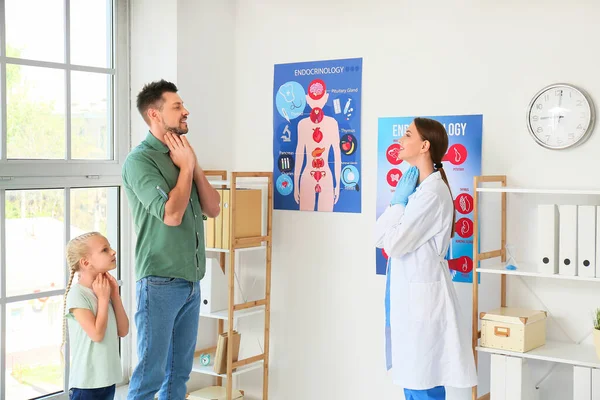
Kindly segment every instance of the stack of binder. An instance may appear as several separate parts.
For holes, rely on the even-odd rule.
[[[596,269],[596,264],[600,250],[600,235],[598,231],[600,227],[600,212],[597,206],[559,205],[538,205],[538,263],[540,272],[546,274],[557,274],[570,276],[593,277],[600,277],[600,268]]]

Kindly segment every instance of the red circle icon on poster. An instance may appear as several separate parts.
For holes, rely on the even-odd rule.
[[[317,124],[321,122],[323,119],[323,112],[321,108],[316,107],[311,111],[310,115],[310,119],[313,123]]]
[[[473,234],[474,228],[473,223],[470,219],[466,218],[461,218],[456,222],[455,227],[455,231],[460,237],[464,238],[468,238],[472,236]]]
[[[462,214],[468,214],[472,212],[473,211],[474,203],[473,197],[471,195],[464,193],[463,193],[458,196],[457,197],[454,202],[455,203],[455,207],[458,212]]]
[[[320,79],[314,79],[309,85],[308,89],[308,93],[311,99],[316,100],[318,100],[324,96],[326,90],[326,86],[324,81]]]
[[[386,157],[389,163],[393,165],[397,165],[401,164],[403,160],[399,159],[400,145],[397,143],[393,143],[395,144],[390,145],[387,150],[386,153]]]
[[[450,147],[445,155],[442,160],[447,161],[454,165],[458,165],[463,164],[466,160],[468,155],[467,150],[464,145],[460,144],[455,144]]]
[[[397,168],[393,168],[387,173],[387,177],[386,177],[388,184],[392,187],[396,187],[398,183],[402,176],[402,172],[398,169]]]
[[[449,269],[462,273],[470,273],[473,268],[473,261],[470,257],[466,256],[462,256],[455,259],[448,260],[448,265]]]

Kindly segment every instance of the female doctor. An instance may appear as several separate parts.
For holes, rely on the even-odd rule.
[[[391,369],[394,383],[404,388],[406,400],[445,400],[445,386],[467,388],[475,386],[477,381],[473,355],[467,334],[459,328],[459,305],[447,263],[444,258],[454,232],[454,208],[452,196],[442,164],[442,159],[448,149],[448,137],[443,125],[433,119],[415,118],[400,141],[400,151],[398,157],[413,165],[399,181],[390,205],[377,221],[375,232],[377,247],[383,248],[388,256],[386,296],[386,354],[387,368]]]

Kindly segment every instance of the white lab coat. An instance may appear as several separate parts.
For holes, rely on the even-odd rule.
[[[447,264],[444,257],[449,247],[454,204],[449,191],[439,172],[434,172],[423,181],[409,198],[407,206],[395,205],[387,208],[377,221],[375,232],[376,245],[383,248],[390,258],[390,312],[392,375],[394,383],[406,389],[424,390],[439,386],[463,388],[475,386],[477,382],[474,358],[468,334],[469,328],[459,326],[460,321],[458,300]]]

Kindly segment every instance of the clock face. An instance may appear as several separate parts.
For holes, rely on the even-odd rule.
[[[527,123],[529,131],[538,144],[549,149],[563,149],[575,146],[584,142],[592,132],[595,118],[595,110],[591,98],[582,90],[566,84],[555,84],[542,89],[532,100],[527,111]]]

